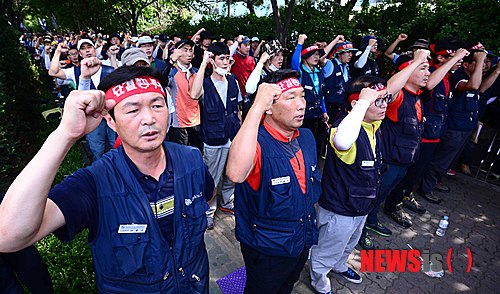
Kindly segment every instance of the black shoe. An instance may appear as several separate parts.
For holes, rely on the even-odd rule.
[[[345,278],[347,280],[353,283],[354,283],[358,284],[362,282],[362,277],[353,270],[350,268],[348,268],[348,270],[339,274]]]
[[[411,220],[405,215],[404,211],[400,208],[397,209],[397,210],[393,212],[389,212],[385,211],[384,213],[392,218],[396,223],[405,228],[409,228],[413,225]]]
[[[372,241],[367,234],[366,235],[364,238],[360,238],[360,239],[358,242],[358,244],[362,249],[367,250],[371,250],[375,249],[375,247]]]
[[[366,229],[370,230],[378,234],[379,235],[387,237],[392,235],[392,231],[383,225],[383,224],[379,222],[376,224],[370,224],[366,223]]]
[[[444,193],[448,193],[452,190],[449,187],[443,184],[438,182],[435,186],[434,189],[438,191],[439,192]]]
[[[425,213],[426,211],[426,209],[421,206],[416,200],[413,196],[413,192],[412,194],[411,192],[409,196],[405,196],[403,200],[403,207],[404,207],[416,213],[421,215]]]
[[[442,201],[443,200],[439,198],[432,193],[434,192],[424,193],[421,191],[417,191],[419,195],[429,202],[432,203],[436,204],[440,204]]]

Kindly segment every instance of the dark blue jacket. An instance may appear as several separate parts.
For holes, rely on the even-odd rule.
[[[264,254],[274,256],[297,256],[305,249],[317,243],[318,235],[314,205],[317,201],[321,192],[320,182],[321,178],[318,167],[313,134],[307,129],[300,129],[300,135],[296,138],[303,153],[306,177],[306,195],[302,191],[285,148],[289,148],[286,143],[280,142],[273,138],[262,125],[259,130],[258,141],[261,148],[261,156],[262,164],[261,169],[260,188],[255,192],[247,182],[236,185],[235,196],[236,238],[242,243]]]
[[[319,92],[316,92],[313,81],[309,73],[304,69],[304,65],[300,63],[301,83],[304,88],[305,97],[306,103],[305,115],[303,116],[307,119],[316,119],[321,118],[323,114],[322,106],[323,93],[323,89],[325,82],[323,71],[321,69],[316,73],[312,73],[318,75],[319,80],[320,88]]]
[[[211,78],[211,77],[204,78],[203,87],[204,91],[201,110],[201,138],[204,143],[213,146],[217,146],[226,144],[230,138],[232,141],[240,128],[240,121],[238,117],[238,96],[239,92],[236,80],[234,75],[227,76],[228,85],[226,99],[226,107],[225,107]]]
[[[387,115],[381,126],[383,145],[383,152],[384,162],[402,166],[409,166],[414,163],[418,155],[421,138],[422,128],[422,124],[417,114],[416,107],[420,107],[419,96],[411,93],[404,88],[402,89],[404,96],[401,104],[397,111],[397,121],[393,121]]]
[[[376,203],[379,190],[379,180],[382,154],[379,145],[381,144],[380,135],[380,128],[376,132],[376,152],[377,156],[375,157],[367,134],[362,126],[356,142],[356,157],[354,163],[349,165],[338,158],[332,146],[328,143],[328,151],[323,171],[322,182],[322,186],[323,192],[319,201],[320,206],[334,213],[346,216],[358,216],[367,215],[372,209]],[[336,128],[342,119],[338,119],[334,125]]]
[[[324,89],[325,97],[325,102],[331,104],[333,103],[338,105],[342,105],[345,101],[345,91],[346,83],[344,80],[343,73],[341,67],[334,58],[332,61],[334,67],[333,72],[330,76],[325,79],[325,85]]]
[[[114,71],[114,68],[110,66],[102,65],[101,66],[101,71],[100,80],[101,80],[109,74]],[[76,81],[75,82],[75,83],[78,88],[79,82],[79,78],[81,74],[81,68],[79,67],[74,67],[74,72]],[[92,80],[91,79],[90,88],[91,89],[96,89],[96,88]]]
[[[165,142],[164,147],[169,153],[174,168],[174,188],[176,196],[174,200],[174,234],[173,247],[164,239],[146,196],[137,180],[130,171],[123,153],[123,147],[109,152],[89,168],[95,180],[98,194],[99,224],[96,235],[91,245],[96,275],[96,283],[100,293],[208,293],[208,259],[204,241],[204,233],[207,224],[205,212],[208,208],[205,198],[205,167],[200,153],[198,149]],[[147,224],[145,233],[118,233],[120,225]]]

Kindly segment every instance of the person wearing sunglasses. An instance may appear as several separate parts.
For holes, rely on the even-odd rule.
[[[341,112],[333,125],[328,142],[328,149],[322,177],[322,184],[323,192],[319,199],[318,216],[319,236],[318,245],[312,246],[310,268],[312,286],[320,293],[331,293],[332,289],[328,275],[330,271],[335,272],[347,280],[354,283],[361,283],[363,278],[347,265],[346,261],[360,238],[364,224],[368,214],[376,204],[379,188],[379,181],[382,163],[380,127],[385,116],[388,103],[392,101],[392,95],[387,90],[385,80],[377,77],[365,75],[358,78],[351,83],[346,90],[347,102],[345,112]]]

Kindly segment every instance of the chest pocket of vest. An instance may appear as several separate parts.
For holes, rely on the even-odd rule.
[[[290,194],[292,177],[288,177],[289,181],[288,183],[277,184],[273,185],[269,182],[269,196],[268,203],[266,209],[266,215],[273,218],[283,220],[290,219],[292,212],[292,205],[295,205],[290,201],[294,198]]]
[[[434,112],[440,113],[444,113],[446,106],[447,101],[445,100],[447,99],[445,95],[440,93],[436,93],[434,94],[435,96],[433,102],[433,108]]]
[[[209,133],[212,138],[217,139],[224,138],[225,135],[224,130],[224,121],[217,110],[218,109],[207,109],[206,116],[207,114],[207,122],[206,126]]]
[[[418,133],[418,122],[416,118],[410,117],[405,117],[404,120],[403,128],[403,132],[404,134],[413,135]]]
[[[468,111],[477,111],[479,107],[479,95],[478,95],[474,93],[467,93],[465,99],[465,110]]]
[[[201,244],[203,240],[203,235],[205,231],[207,225],[206,214],[205,214],[209,207],[204,197],[200,197],[193,200],[187,199],[184,207],[182,213],[182,217],[185,219],[192,249],[191,250],[194,254],[196,250],[194,250],[195,246]],[[190,204],[189,201],[193,201]]]
[[[377,190],[376,186],[369,186],[365,187],[357,186],[349,186],[349,195],[348,204],[356,213],[363,214],[367,214],[372,207],[375,201],[377,194]]]
[[[121,234],[117,232],[114,232],[112,238],[112,247],[120,270],[114,274],[125,277],[132,278],[136,281],[149,280],[154,273],[148,271],[148,266],[145,261],[152,259],[146,257],[146,250],[149,240],[149,235],[148,231],[152,228],[147,228],[145,233],[133,233]]]

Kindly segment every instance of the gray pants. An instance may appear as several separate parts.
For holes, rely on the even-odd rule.
[[[205,145],[204,148],[204,154],[203,158],[214,181],[216,187],[222,184],[221,191],[222,197],[221,201],[221,205],[223,208],[232,209],[234,208],[234,191],[235,185],[225,174],[225,168],[229,151],[229,148],[212,148]],[[208,218],[209,217],[213,218],[215,212],[217,207],[217,194],[209,204],[210,207],[206,214]]]
[[[332,290],[329,278],[327,276],[330,270],[339,273],[347,271],[348,268],[346,264],[348,257],[358,242],[367,216],[360,216],[352,217],[336,214],[321,207],[319,207],[317,216],[319,228],[319,236],[318,245],[312,246],[311,251],[310,267],[311,285],[319,292],[325,293]]]

